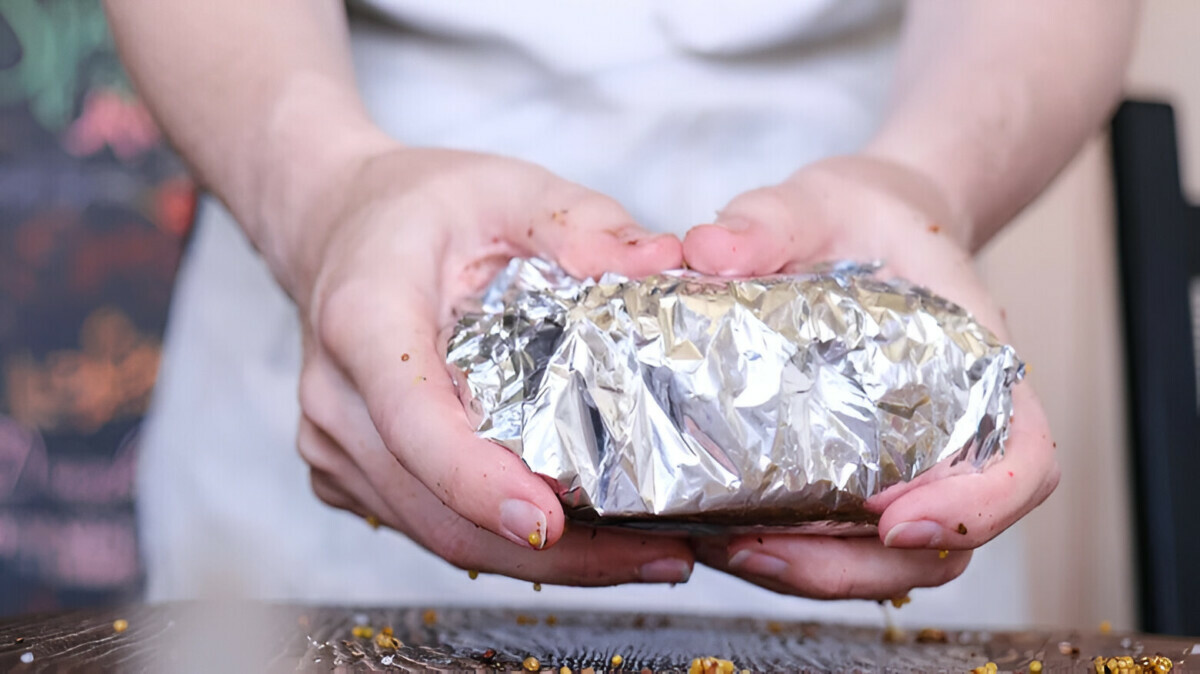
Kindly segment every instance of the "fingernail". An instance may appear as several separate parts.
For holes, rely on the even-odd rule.
[[[912,548],[934,547],[941,543],[944,533],[943,527],[936,522],[923,520],[903,522],[891,528],[885,536],[884,543],[885,547]]]
[[[541,509],[529,502],[516,499],[510,499],[503,502],[500,509],[500,522],[505,533],[512,541],[540,550],[545,546],[546,527],[546,515]]]
[[[779,577],[787,570],[788,563],[780,558],[747,549],[743,549],[732,556],[728,563],[730,568],[742,572],[765,577]]]
[[[689,580],[692,570],[691,565],[682,559],[666,558],[647,563],[640,567],[638,574],[639,581],[645,583],[685,583]]]

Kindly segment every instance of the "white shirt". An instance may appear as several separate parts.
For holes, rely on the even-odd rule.
[[[777,182],[807,162],[860,147],[878,124],[888,84],[901,8],[883,0],[762,0],[734,3],[716,0],[542,0],[535,2],[379,0],[370,4],[391,23],[355,26],[352,41],[363,97],[379,125],[406,143],[492,152],[526,159],[618,199],[647,227],[680,234],[744,190]],[[687,585],[532,590],[529,583],[485,575],[474,581],[393,531],[373,531],[357,517],[322,505],[310,491],[306,467],[294,449],[300,355],[296,312],[224,210],[206,199],[176,289],[159,383],[143,439],[139,478],[139,517],[150,600],[229,592],[270,599],[352,603],[457,604],[666,610],[878,622],[880,610],[871,602],[820,603],[775,594],[700,566]],[[1015,625],[1029,622],[1018,538],[1004,535],[978,554],[964,577],[942,588],[918,592],[899,617],[914,624]]]

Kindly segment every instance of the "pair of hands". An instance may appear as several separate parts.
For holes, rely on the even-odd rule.
[[[782,184],[745,193],[726,206],[715,223],[695,226],[683,240],[646,231],[615,201],[522,161],[446,150],[390,148],[354,163],[350,191],[338,196],[327,222],[308,224],[325,239],[299,302],[305,331],[298,450],[311,467],[312,487],[321,500],[395,528],[457,567],[547,583],[582,585],[686,581],[696,560],[776,591],[818,598],[891,598],[917,587],[937,586],[963,573],[972,549],[990,540],[1046,498],[1057,483],[1058,471],[1044,413],[1027,383],[1014,388],[1015,412],[1005,457],[986,471],[881,494],[868,505],[881,514],[878,539],[777,535],[692,539],[566,525],[557,496],[510,451],[474,436],[442,360],[444,328],[453,321],[452,307],[478,291],[511,257],[535,255],[555,260],[577,278],[613,271],[636,277],[686,265],[707,274],[756,275],[796,269],[826,259],[882,259],[891,273],[929,287],[963,306],[1003,338],[1003,321],[971,268],[965,223],[951,222],[944,200],[921,176],[897,164],[864,156],[829,159],[802,169]]]

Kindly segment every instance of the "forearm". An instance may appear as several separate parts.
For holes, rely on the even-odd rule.
[[[866,149],[868,154],[904,165],[927,177],[947,199],[956,221],[954,235],[972,251],[982,246],[1050,181],[1106,119],[1118,99],[1130,51],[1138,7],[1136,0],[1097,3],[1092,0],[1056,0],[1052,3],[915,0],[910,6],[891,109],[879,134]]]
[[[106,0],[106,7],[121,55],[141,94],[202,183],[227,204],[289,292],[296,292],[313,265],[322,233],[305,230],[311,223],[328,221],[311,213],[329,204],[322,197],[348,178],[344,167],[387,140],[369,120],[358,97],[349,56],[344,8],[339,1],[227,0]]]

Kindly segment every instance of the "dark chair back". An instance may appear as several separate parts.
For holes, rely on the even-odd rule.
[[[1128,102],[1121,106],[1112,124],[1112,137],[1130,418],[1132,482],[1134,493],[1141,628],[1153,632],[1200,635],[1200,393],[1200,207],[1189,204],[1182,193],[1173,108],[1162,103]]]

